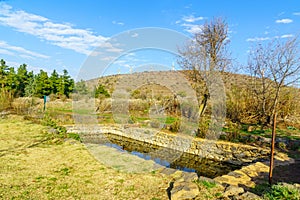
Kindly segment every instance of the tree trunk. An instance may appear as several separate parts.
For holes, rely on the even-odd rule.
[[[277,117],[276,109],[273,117],[273,123],[272,134],[271,151],[270,160],[269,177],[269,184],[272,185],[273,172],[274,162],[274,155],[275,145],[276,129],[276,115]]]

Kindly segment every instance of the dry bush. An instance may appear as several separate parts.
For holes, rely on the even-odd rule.
[[[20,97],[15,99],[14,99],[11,105],[12,105],[12,109],[18,114],[23,114],[34,113],[38,112],[38,110],[42,108],[43,103],[43,99],[40,99],[36,97]]]
[[[97,102],[97,107],[96,111],[100,113],[107,112],[112,110],[112,100],[111,98],[108,98],[100,100]]]
[[[0,111],[9,109],[11,108],[11,104],[13,100],[13,95],[11,94],[12,93],[4,89],[1,89],[0,92]]]
[[[138,111],[145,112],[149,110],[150,106],[149,102],[146,100],[136,99],[134,100],[130,100],[129,103],[129,110],[132,111]]]

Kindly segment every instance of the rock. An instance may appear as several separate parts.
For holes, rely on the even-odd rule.
[[[197,179],[200,181],[206,181],[212,183],[216,183],[217,181],[213,179],[207,177],[201,176]]]
[[[235,171],[231,171],[233,172],[230,172],[226,175],[232,176],[236,178],[241,178],[242,176],[242,174]]]
[[[238,196],[240,194],[244,193],[244,189],[240,187],[231,185],[228,187],[227,187],[224,193],[225,198],[226,197],[233,196]]]
[[[177,171],[174,173],[170,175],[175,181],[181,180],[182,179],[183,180],[182,176],[183,177],[184,176],[183,171],[177,170],[179,171]]]
[[[198,175],[194,172],[185,172],[187,173],[183,173],[184,177],[183,175],[184,181],[188,182],[197,180],[198,179]]]
[[[199,190],[198,186],[194,183],[190,182],[175,182],[171,191],[171,199],[174,200],[186,200],[193,199],[199,194]]]
[[[165,168],[161,171],[159,172],[162,173],[166,175],[170,175],[176,172],[178,170],[170,168],[169,168]]]
[[[250,192],[247,192],[243,194],[236,199],[241,200],[257,200],[261,199],[259,196],[255,194]]]

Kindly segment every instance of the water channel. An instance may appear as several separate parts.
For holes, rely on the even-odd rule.
[[[226,174],[234,170],[242,167],[228,163],[222,162],[205,158],[202,158],[196,155],[185,153],[181,153],[174,151],[176,150],[169,149],[169,151],[181,156],[174,161],[170,162],[168,161],[169,159],[162,154],[158,154],[153,152],[160,152],[156,150],[162,149],[161,147],[153,145],[143,142],[120,136],[111,134],[105,134],[105,137],[94,139],[85,139],[85,142],[108,146],[114,148],[118,149],[120,151],[124,151],[140,157],[146,160],[150,160],[150,159],[163,166],[180,170],[188,172],[196,172],[198,176],[203,176],[207,177],[212,178]],[[165,150],[167,148],[162,148]]]

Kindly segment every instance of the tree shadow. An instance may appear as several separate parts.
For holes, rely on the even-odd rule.
[[[283,182],[291,184],[300,184],[300,160],[295,160],[295,163],[290,164],[286,165],[280,165],[275,167],[273,171],[272,185],[273,184],[275,184]],[[249,187],[245,185],[241,184],[237,186],[242,187],[247,191],[249,191],[258,195],[262,195],[265,191],[272,189],[271,188],[268,182],[268,175],[270,175],[266,172],[262,172],[264,173],[260,173],[255,177],[251,178],[251,182],[252,181],[257,185],[253,188]]]
[[[173,181],[169,183],[169,186],[166,190],[169,200],[171,200],[171,190],[173,189],[174,185],[174,181]]]

